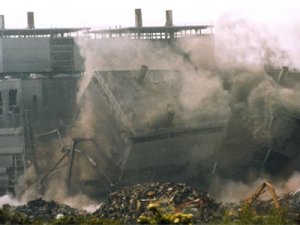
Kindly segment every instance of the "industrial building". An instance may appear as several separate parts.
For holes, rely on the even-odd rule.
[[[31,127],[36,132],[46,129],[51,128],[51,124],[56,127],[61,121],[66,120],[66,112],[75,105],[75,97],[77,80],[72,78],[56,79],[49,79],[54,75],[64,74],[69,75],[80,74],[83,70],[83,60],[75,43],[74,38],[82,31],[88,28],[35,28],[33,12],[27,12],[27,28],[21,29],[11,29],[5,27],[4,15],[0,15],[0,74],[1,78],[0,85],[0,113],[1,135],[0,158],[1,162],[0,175],[0,193],[4,194],[8,192],[14,193],[18,179],[23,175],[26,168],[32,164],[35,159],[33,153],[33,144]],[[61,103],[63,100],[67,105]]]
[[[15,29],[5,28],[4,18],[3,14],[0,18],[0,74],[5,75],[12,74],[25,75],[31,73],[53,74],[62,73],[77,73],[83,71],[83,61],[80,55],[79,50],[75,43],[74,39],[78,34],[80,32],[88,30],[88,28],[35,28],[34,23],[34,16],[33,12],[28,12],[28,27],[23,29]]]
[[[62,74],[78,74],[84,71],[85,63],[82,53],[79,48],[85,47],[97,50],[98,57],[104,62],[98,66],[102,69],[136,69],[140,67],[140,64],[135,64],[129,61],[135,61],[138,53],[145,52],[144,61],[149,61],[147,52],[149,52],[147,43],[155,43],[154,52],[178,51],[180,53],[184,52],[185,48],[188,48],[186,42],[194,41],[202,46],[203,56],[196,60],[204,64],[213,57],[213,34],[211,25],[191,26],[173,26],[172,11],[166,10],[166,22],[165,26],[157,27],[144,27],[142,24],[142,15],[140,9],[136,9],[136,25],[135,27],[92,30],[86,27],[80,28],[36,28],[34,24],[34,16],[33,12],[27,12],[27,28],[21,29],[13,29],[5,27],[4,15],[0,15],[0,75],[26,75],[33,73],[51,75]],[[152,67],[150,58],[149,66]],[[191,52],[194,49],[186,49]]]
[[[25,170],[36,161],[33,150],[40,147],[34,144],[33,135],[37,134],[41,132],[55,128],[59,128],[63,133],[64,129],[62,121],[66,123],[71,120],[69,113],[75,108],[76,102],[76,90],[77,80],[73,78],[51,79],[48,78],[44,79],[12,79],[0,81],[0,133],[0,159],[1,163],[0,170],[0,193],[4,194],[7,192],[15,193],[15,186],[19,178],[23,175]]]

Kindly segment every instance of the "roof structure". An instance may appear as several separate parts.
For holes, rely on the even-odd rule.
[[[200,25],[196,26],[164,26],[142,27],[131,27],[123,28],[107,29],[88,31],[88,33],[93,34],[97,37],[102,38],[110,38],[125,37],[133,39],[166,39],[179,38],[189,36],[209,35],[213,33],[212,29],[214,29],[212,25]]]
[[[4,38],[25,37],[59,37],[72,36],[72,34],[77,33],[81,31],[87,31],[91,28],[85,27],[81,27],[79,28],[38,28],[30,29],[26,28],[22,29],[0,29],[0,37]]]

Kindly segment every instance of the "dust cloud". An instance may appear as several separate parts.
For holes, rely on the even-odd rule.
[[[299,179],[299,168],[295,165],[297,161],[297,150],[299,146],[297,142],[297,124],[299,124],[299,105],[296,99],[299,94],[297,77],[294,84],[289,82],[296,70],[291,71],[285,76],[286,82],[280,82],[279,68],[283,66],[295,67],[300,63],[293,60],[294,56],[286,47],[286,43],[282,43],[278,40],[284,38],[277,36],[272,28],[241,19],[236,20],[232,15],[227,15],[221,19],[216,28],[216,58],[219,71],[223,70],[225,83],[229,90],[230,99],[229,103],[232,113],[228,126],[228,130],[223,143],[218,161],[219,173],[211,182],[210,189],[221,202],[234,202],[242,200],[251,195],[264,181],[269,180],[273,185],[278,194],[286,193],[298,190],[300,186]],[[266,166],[268,157],[273,154],[274,166],[270,165]],[[260,156],[263,160],[258,164],[255,154]],[[281,33],[282,36],[291,34]],[[276,72],[270,68],[277,68]],[[269,166],[269,170],[265,168]],[[267,198],[271,196],[263,196]]]
[[[127,104],[133,104],[133,102],[140,107],[133,115],[138,118],[137,112],[144,115],[142,127],[157,123],[159,115],[169,104],[174,108],[176,113],[173,120],[179,124],[196,124],[200,121],[228,121],[228,126],[220,152],[216,159],[217,165],[216,170],[219,175],[223,175],[244,181],[243,168],[251,165],[245,158],[251,161],[257,152],[261,155],[266,155],[270,146],[276,144],[280,135],[285,141],[295,132],[294,128],[278,129],[284,125],[279,111],[283,110],[290,112],[297,116],[299,108],[295,100],[298,95],[297,89],[278,82],[279,69],[283,66],[294,66],[288,51],[270,27],[265,26],[229,15],[225,15],[220,18],[215,27],[215,34],[210,38],[205,36],[200,41],[195,38],[185,38],[169,44],[158,42],[149,42],[138,40],[131,41],[123,38],[109,40],[105,39],[85,40],[77,40],[86,63],[87,76],[83,80],[79,89],[86,90],[86,84],[90,82],[93,71],[98,70],[104,71],[133,70],[138,71],[141,65],[147,65],[150,70],[164,70],[177,71],[179,75],[171,77],[166,76],[157,82],[170,84],[173,89],[168,89],[169,95],[163,95],[164,90],[160,90],[157,98],[150,99],[144,98],[145,104],[136,103],[136,97],[129,89],[122,101],[125,108]],[[141,96],[145,96],[153,91],[145,85]],[[95,118],[94,112],[89,111],[87,106],[85,117]],[[115,90],[122,90],[124,83],[115,82]],[[110,142],[109,147],[113,148],[114,144],[103,137],[102,142]],[[255,174],[250,172],[251,181],[258,179]],[[89,130],[89,124],[95,125],[95,121],[91,119],[92,123],[84,122]],[[262,163],[254,167],[263,167]],[[154,78],[147,76],[148,81]],[[112,77],[117,76],[112,71]],[[234,171],[235,166],[239,169]],[[150,108],[149,105],[156,105]],[[114,82],[114,77],[110,81]],[[89,102],[89,98],[84,99]]]
[[[219,184],[223,183],[222,184],[222,191],[218,191],[216,194],[217,199],[225,203],[238,202],[244,200],[254,194],[257,189],[259,188],[262,183],[266,181],[270,182],[269,176],[265,175],[267,176],[257,178],[255,181],[249,183],[245,183],[241,181],[234,181],[218,180]],[[299,172],[294,172],[292,175],[282,180],[276,180],[270,184],[274,185],[273,186],[277,195],[278,196],[289,193],[298,191],[300,187],[300,176]],[[261,194],[260,199],[271,199],[272,197],[269,192]]]
[[[12,196],[10,195],[4,195],[0,197],[0,207],[1,207],[6,204],[12,205],[13,206],[17,206],[21,205],[21,202]]]

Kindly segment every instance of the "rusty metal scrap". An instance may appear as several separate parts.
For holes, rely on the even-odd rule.
[[[147,205],[152,201],[162,198],[166,198],[176,207],[188,202],[201,200],[201,207],[198,207],[199,213],[198,221],[206,222],[215,220],[220,214],[218,214],[221,209],[221,204],[217,203],[207,192],[197,190],[183,183],[149,183],[145,184],[140,184],[130,187],[126,187],[118,191],[111,193],[106,202],[99,207],[94,213],[97,217],[110,219],[114,220],[118,220],[122,219],[124,223],[130,224],[135,223],[137,218],[146,211]]]

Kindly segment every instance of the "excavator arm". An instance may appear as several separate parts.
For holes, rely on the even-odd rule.
[[[250,208],[255,201],[264,193],[266,192],[264,191],[269,191],[273,200],[274,206],[278,211],[280,208],[280,203],[279,203],[277,195],[273,186],[268,182],[263,182],[254,193],[249,197],[244,200],[244,207],[249,208]]]

